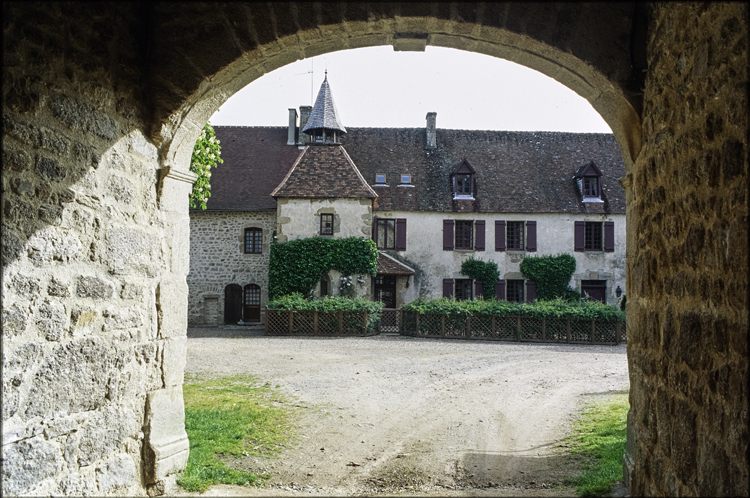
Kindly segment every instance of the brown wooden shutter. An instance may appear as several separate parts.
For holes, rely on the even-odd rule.
[[[401,251],[406,251],[406,219],[401,218],[396,220],[396,250]]]
[[[536,282],[532,280],[526,280],[526,302],[530,303],[536,300],[537,296],[536,291]]]
[[[506,298],[506,281],[504,280],[498,280],[498,281],[495,286],[495,291],[496,299],[499,300],[505,300]]]
[[[477,220],[475,223],[476,236],[475,243],[475,249],[478,251],[485,251],[485,220]]]
[[[454,220],[443,220],[443,250],[453,250],[454,244]]]
[[[483,296],[483,283],[479,280],[475,280],[474,283],[474,288],[475,292],[474,293],[474,297],[475,299],[481,296]]]
[[[585,248],[585,221],[575,221],[574,232],[574,250],[577,252],[583,252]]]
[[[372,226],[372,240],[375,241],[375,242],[377,246],[377,217],[373,217]]]
[[[604,224],[604,252],[614,252],[614,222],[610,221],[606,221]]]
[[[537,249],[537,230],[536,221],[526,221],[526,250],[530,252],[535,252]]]
[[[453,279],[444,279],[443,282],[443,297],[445,297],[449,298],[453,296],[453,289],[454,283]]]
[[[506,222],[503,220],[495,220],[495,251],[506,251]]]

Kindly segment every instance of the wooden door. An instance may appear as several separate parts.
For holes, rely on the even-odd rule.
[[[245,285],[244,292],[244,322],[260,322],[260,312],[261,290],[259,286],[254,284]]]
[[[237,324],[242,318],[242,287],[237,284],[230,284],[225,287],[224,318],[224,324]]]
[[[581,283],[581,292],[584,297],[587,293],[590,300],[595,300],[606,304],[606,281],[602,280],[588,280],[590,281],[583,280]]]
[[[385,308],[396,308],[396,276],[392,275],[387,275],[377,274],[375,281],[375,298],[376,300],[384,303]]]

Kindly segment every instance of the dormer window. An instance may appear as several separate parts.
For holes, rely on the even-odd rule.
[[[401,177],[401,183],[403,184],[407,184],[411,183],[411,176],[408,174],[402,174]]]
[[[454,199],[473,199],[474,195],[475,185],[474,177],[475,171],[465,158],[455,169],[453,173]]]
[[[386,182],[386,175],[384,174],[376,174],[376,183],[379,184],[385,184]]]
[[[574,177],[578,186],[583,202],[603,202],[601,199],[601,179],[602,173],[592,160],[591,162],[579,168]]]

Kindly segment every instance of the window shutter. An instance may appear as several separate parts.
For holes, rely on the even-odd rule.
[[[604,224],[604,252],[614,252],[614,222],[610,221],[606,221]]]
[[[396,250],[401,251],[406,251],[406,219],[396,219]]]
[[[535,252],[537,249],[537,230],[536,221],[526,221],[526,232],[527,230],[526,239],[526,250],[530,252]]]
[[[499,300],[505,300],[506,298],[506,281],[504,280],[499,280],[496,284],[495,289],[496,299]]]
[[[505,242],[506,240],[506,222],[503,220],[495,220],[495,251],[506,251],[506,246]]]
[[[574,250],[577,252],[584,252],[585,226],[585,221],[575,221],[574,234]]]
[[[485,220],[476,220],[475,225],[476,234],[475,249],[478,251],[485,251]]]
[[[537,296],[536,291],[536,282],[532,280],[526,280],[526,302],[530,303],[536,300]]]
[[[454,220],[443,220],[443,250],[453,250],[454,244]]]
[[[483,296],[483,285],[482,281],[478,280],[474,280],[474,288],[475,292],[474,293],[474,297],[475,299],[481,296]]]
[[[375,241],[375,242],[377,246],[377,217],[373,217],[372,226],[372,240]]]
[[[444,279],[443,282],[443,297],[445,297],[449,298],[453,296],[453,287],[454,283],[453,279]]]

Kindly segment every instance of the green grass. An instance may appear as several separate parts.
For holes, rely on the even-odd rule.
[[[287,400],[271,388],[270,384],[260,385],[255,377],[245,375],[217,378],[186,377],[183,389],[185,405],[186,429],[190,443],[190,454],[185,471],[179,479],[177,484],[189,491],[205,492],[212,484],[254,485],[271,476],[257,475],[246,471],[229,468],[217,455],[247,456],[252,455],[271,455],[278,452],[284,444],[292,438],[292,421],[294,413],[293,408],[280,408]]]
[[[572,453],[583,456],[585,461],[583,474],[569,481],[576,489],[579,495],[585,497],[608,496],[614,482],[623,480],[622,469],[626,438],[626,418],[629,405],[627,392],[613,395],[604,400],[586,406],[574,426],[574,433],[567,438]]]

